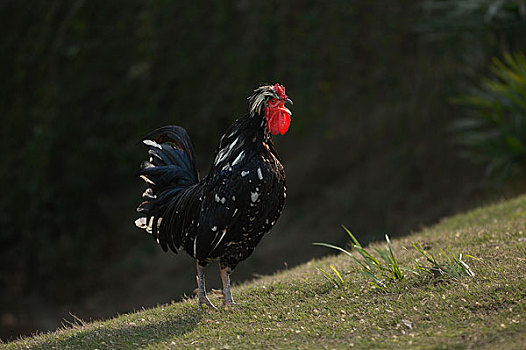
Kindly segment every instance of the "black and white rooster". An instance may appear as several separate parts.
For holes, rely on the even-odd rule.
[[[165,126],[150,133],[142,141],[148,146],[149,160],[142,163],[140,175],[148,187],[142,196],[144,200],[137,209],[142,216],[135,223],[137,227],[144,229],[154,237],[165,252],[169,248],[175,253],[182,248],[197,261],[198,309],[204,303],[214,308],[206,295],[204,268],[210,261],[219,261],[222,284],[223,305],[233,305],[229,276],[238,263],[248,258],[265,233],[271,229],[281,214],[286,196],[285,173],[272,140],[271,134],[284,134],[289,127],[291,112],[283,105],[287,102],[292,103],[285,93],[285,88],[279,84],[258,87],[249,99],[249,112],[233,124],[221,138],[211,167],[207,176],[200,181],[193,147],[185,129],[178,126]]]

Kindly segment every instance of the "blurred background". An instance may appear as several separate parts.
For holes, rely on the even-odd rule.
[[[339,225],[347,225],[362,242],[407,234],[450,214],[523,191],[526,154],[526,59],[526,3],[518,0],[247,1],[213,1],[194,6],[184,1],[4,0],[0,3],[1,32],[0,51],[0,143],[2,193],[0,197],[0,338],[5,341],[25,334],[53,329],[76,317],[94,320],[180,299],[195,289],[194,262],[184,254],[164,254],[151,237],[133,225],[144,186],[136,174],[147,149],[137,141],[150,130],[166,124],[180,124],[188,130],[195,146],[202,175],[206,174],[221,133],[248,109],[246,99],[260,83],[283,83],[294,102],[292,124],[286,135],[274,138],[289,177],[286,209],[274,230],[264,238],[251,258],[239,265],[233,276],[234,284],[283,269],[332,252],[312,245],[313,241],[344,245],[347,237]],[[214,266],[209,267],[210,287],[219,287]]]

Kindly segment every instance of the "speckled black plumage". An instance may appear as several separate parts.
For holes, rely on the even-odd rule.
[[[200,181],[196,168],[194,151],[186,131],[179,126],[165,126],[146,136],[145,141],[149,149],[150,160],[143,163],[141,173],[149,188],[143,193],[144,201],[137,209],[144,217],[137,220],[135,224],[151,233],[165,251],[169,248],[175,252],[182,248],[203,266],[211,261],[219,260],[221,266],[232,269],[250,255],[265,233],[269,231],[279,218],[285,202],[285,172],[280,161],[268,130],[263,107],[266,100],[276,96],[275,91],[259,88],[249,100],[249,113],[235,122],[223,135],[217,148],[213,163],[206,177]]]

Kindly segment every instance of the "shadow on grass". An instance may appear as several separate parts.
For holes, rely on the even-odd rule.
[[[96,348],[121,349],[138,348],[163,342],[175,337],[181,336],[193,330],[199,323],[202,317],[203,313],[196,310],[185,310],[180,314],[172,314],[168,312],[164,315],[154,315],[153,318],[161,318],[152,320],[152,316],[147,315],[143,318],[137,314],[125,316],[125,320],[115,323],[111,323],[96,324],[89,326],[85,329],[79,328],[72,334],[63,333],[63,334],[58,333],[55,339],[51,339],[40,344],[37,348],[55,348],[59,349],[78,348]]]

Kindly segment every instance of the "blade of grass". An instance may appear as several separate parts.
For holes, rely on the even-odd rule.
[[[370,271],[364,270],[362,270],[361,273],[370,278],[374,280],[374,282],[372,282],[370,281],[369,283],[376,287],[385,291],[386,291],[387,288],[383,281],[378,278],[375,274]]]
[[[350,257],[361,266],[366,269],[370,269],[371,267],[367,265],[364,264],[356,258],[353,254],[346,250],[340,247],[330,244],[325,243],[321,243],[317,242],[318,243],[313,243],[313,245],[322,246],[326,247],[340,251],[344,253]]]
[[[396,260],[392,250],[392,245],[390,240],[387,234],[385,236],[387,243],[389,255],[389,263],[391,267],[393,274],[393,275],[396,279],[401,280],[404,278],[403,274],[401,271],[397,261]]]
[[[343,279],[339,272],[337,270],[333,265],[330,265],[330,267],[333,271],[337,277],[338,277],[342,284],[344,283]]]
[[[332,283],[337,287],[339,287],[340,286],[337,280],[332,276],[328,273],[322,269],[318,269],[318,271],[320,271],[328,281]]]
[[[362,247],[358,241],[354,236],[349,229],[347,229],[343,224],[342,227],[347,233],[350,237],[351,239],[354,243],[354,245],[358,246],[359,248],[363,248]]]
[[[421,244],[422,243],[417,242],[418,246],[413,242],[412,241],[412,246],[432,264],[434,265],[438,265],[436,261],[436,260],[432,254],[428,255],[424,250]]]
[[[340,251],[344,253],[353,258],[355,257],[350,253],[350,252],[343,248],[341,248],[341,247],[326,243],[316,242],[317,243],[312,243],[313,245],[322,246]]]

